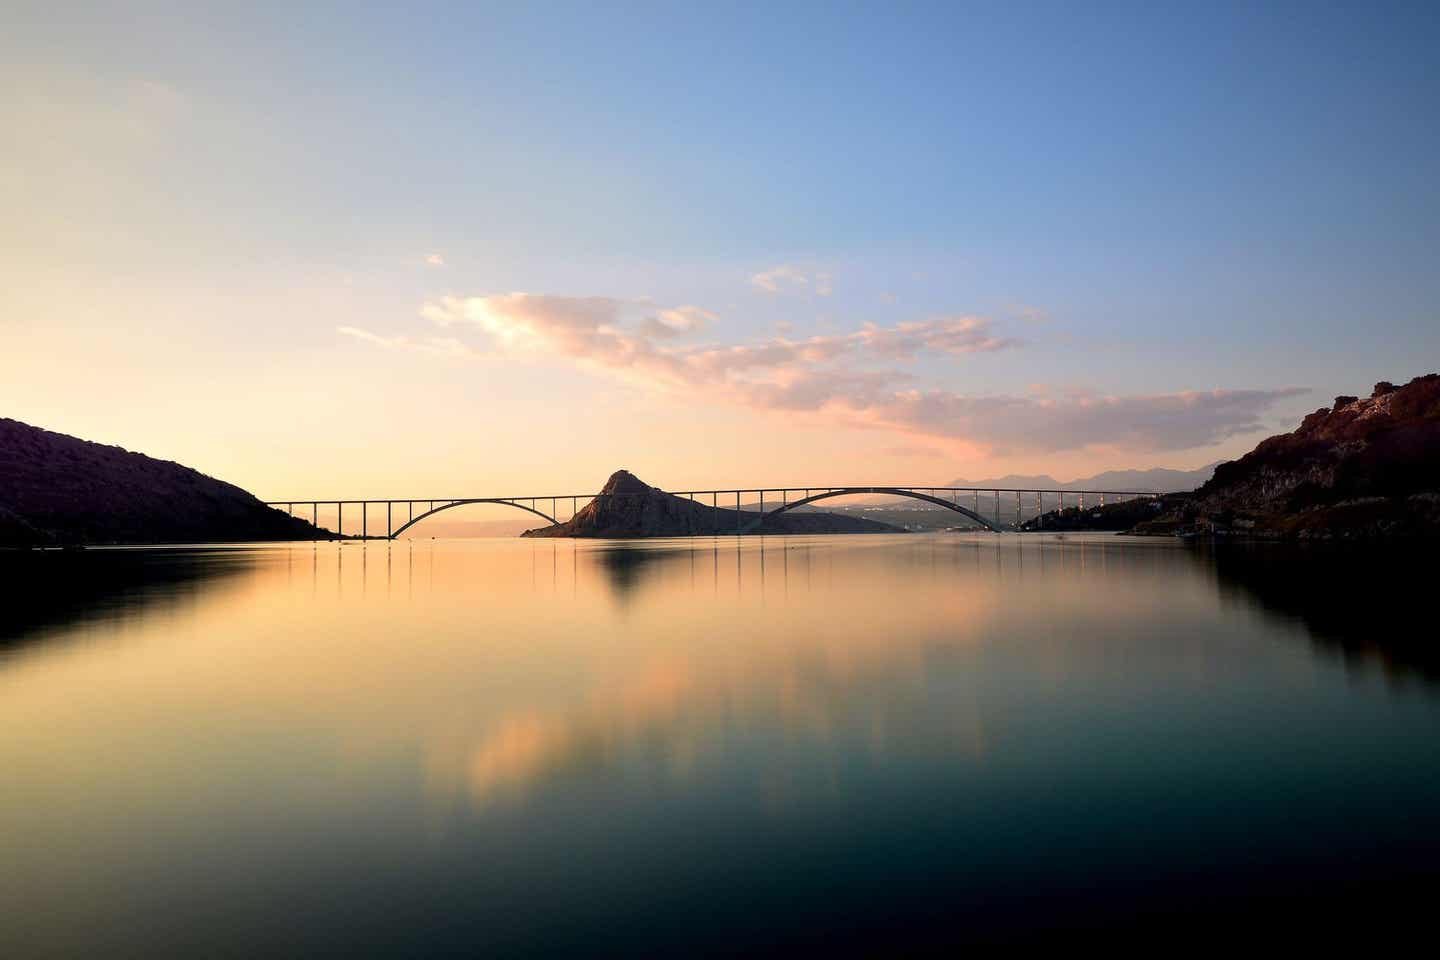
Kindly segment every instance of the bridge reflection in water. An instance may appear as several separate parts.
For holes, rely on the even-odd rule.
[[[1018,529],[1028,508],[1035,517],[1049,509],[1086,508],[1088,499],[1091,507],[1158,495],[1152,491],[1070,490],[1033,488],[894,486],[814,486],[670,491],[652,490],[510,497],[407,498],[357,500],[305,499],[266,501],[268,505],[304,519],[307,506],[311,523],[319,528],[320,510],[334,508],[334,535],[348,539],[395,539],[423,519],[453,508],[479,504],[494,504],[516,508],[536,515],[554,526],[574,517],[585,505],[602,498],[674,496],[714,509],[712,534],[743,534],[757,532],[765,522],[795,508],[842,496],[877,495],[911,499],[953,511],[987,530]],[[346,507],[359,511],[359,532],[345,533]],[[384,533],[370,534],[371,514],[384,506]],[[1011,496],[1014,504],[1013,527],[1007,513]],[[569,511],[562,521],[560,512],[568,503]],[[1006,504],[1002,515],[1002,495]]]

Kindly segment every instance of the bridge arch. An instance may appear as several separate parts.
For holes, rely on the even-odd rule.
[[[406,530],[423,520],[440,512],[457,507],[475,504],[496,504],[514,507],[534,514],[544,519],[551,525],[558,525],[558,521],[553,517],[535,508],[513,500],[490,498],[477,498],[450,501],[429,510],[409,520],[390,534],[390,539],[395,539]]]
[[[900,496],[929,502],[953,511],[973,520],[992,532],[999,532],[998,527],[977,513],[956,503],[935,496],[901,488],[873,487],[833,488],[789,503],[764,513],[741,529],[741,533],[750,533],[766,521],[797,507],[818,501],[836,497],[860,494],[876,494]]]

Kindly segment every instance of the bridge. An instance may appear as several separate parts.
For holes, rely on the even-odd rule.
[[[341,539],[396,539],[416,524],[439,513],[459,507],[480,504],[495,504],[527,511],[553,526],[563,523],[561,509],[569,505],[568,520],[587,504],[604,498],[674,496],[714,508],[714,535],[754,533],[767,521],[790,510],[832,498],[861,495],[881,495],[913,499],[953,511],[988,530],[999,533],[1007,521],[1002,518],[1002,494],[1007,504],[1014,498],[1014,528],[1019,529],[1025,507],[1033,503],[1034,516],[1046,512],[1046,500],[1064,511],[1067,499],[1084,511],[1087,496],[1095,507],[1130,499],[1158,497],[1151,491],[1080,490],[910,486],[818,486],[673,491],[660,490],[488,497],[371,499],[367,500],[305,499],[265,501],[269,505],[319,527],[319,509],[334,507],[336,523],[334,533]],[[359,535],[344,533],[346,507],[359,512]],[[369,533],[370,517],[384,506],[384,532]],[[721,514],[731,512],[730,497],[734,497],[734,519],[721,527]],[[988,517],[982,510],[982,496],[990,509]],[[742,498],[749,496],[750,505],[742,505]],[[767,494],[773,507],[766,510]]]

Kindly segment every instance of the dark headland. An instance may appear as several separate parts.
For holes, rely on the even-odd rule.
[[[620,470],[611,475],[598,497],[569,520],[557,525],[525,531],[524,537],[566,537],[629,538],[686,536],[733,533],[755,521],[759,515],[754,511],[718,508],[667,493],[645,483],[626,470]],[[821,512],[789,512],[769,519],[748,533],[769,534],[904,533],[900,528],[868,519]]]
[[[1333,405],[1311,412],[1294,431],[1269,437],[1242,458],[1217,465],[1212,478],[1191,493],[1168,494],[1158,500],[1129,502],[1088,509],[1050,512],[1025,524],[1031,530],[1118,529],[1138,534],[1279,539],[1355,539],[1440,536],[1440,374],[1428,374],[1399,387],[1387,382],[1377,383],[1369,397],[1337,396]]]
[[[329,539],[335,535],[270,507],[242,489],[179,464],[37,428],[11,419],[0,418],[0,546],[9,547],[121,543],[184,543]]]

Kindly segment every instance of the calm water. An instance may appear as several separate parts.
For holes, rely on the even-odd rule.
[[[1434,564],[1422,557],[1256,548],[1206,552],[1168,541],[1099,537],[912,536],[642,542],[474,541],[208,548],[10,556],[0,563],[6,610],[0,628],[0,955],[407,955],[791,950],[809,946],[882,953],[963,942],[1166,936],[1162,944],[1244,935],[1377,945],[1423,924],[1440,884],[1440,667],[1433,634]]]

